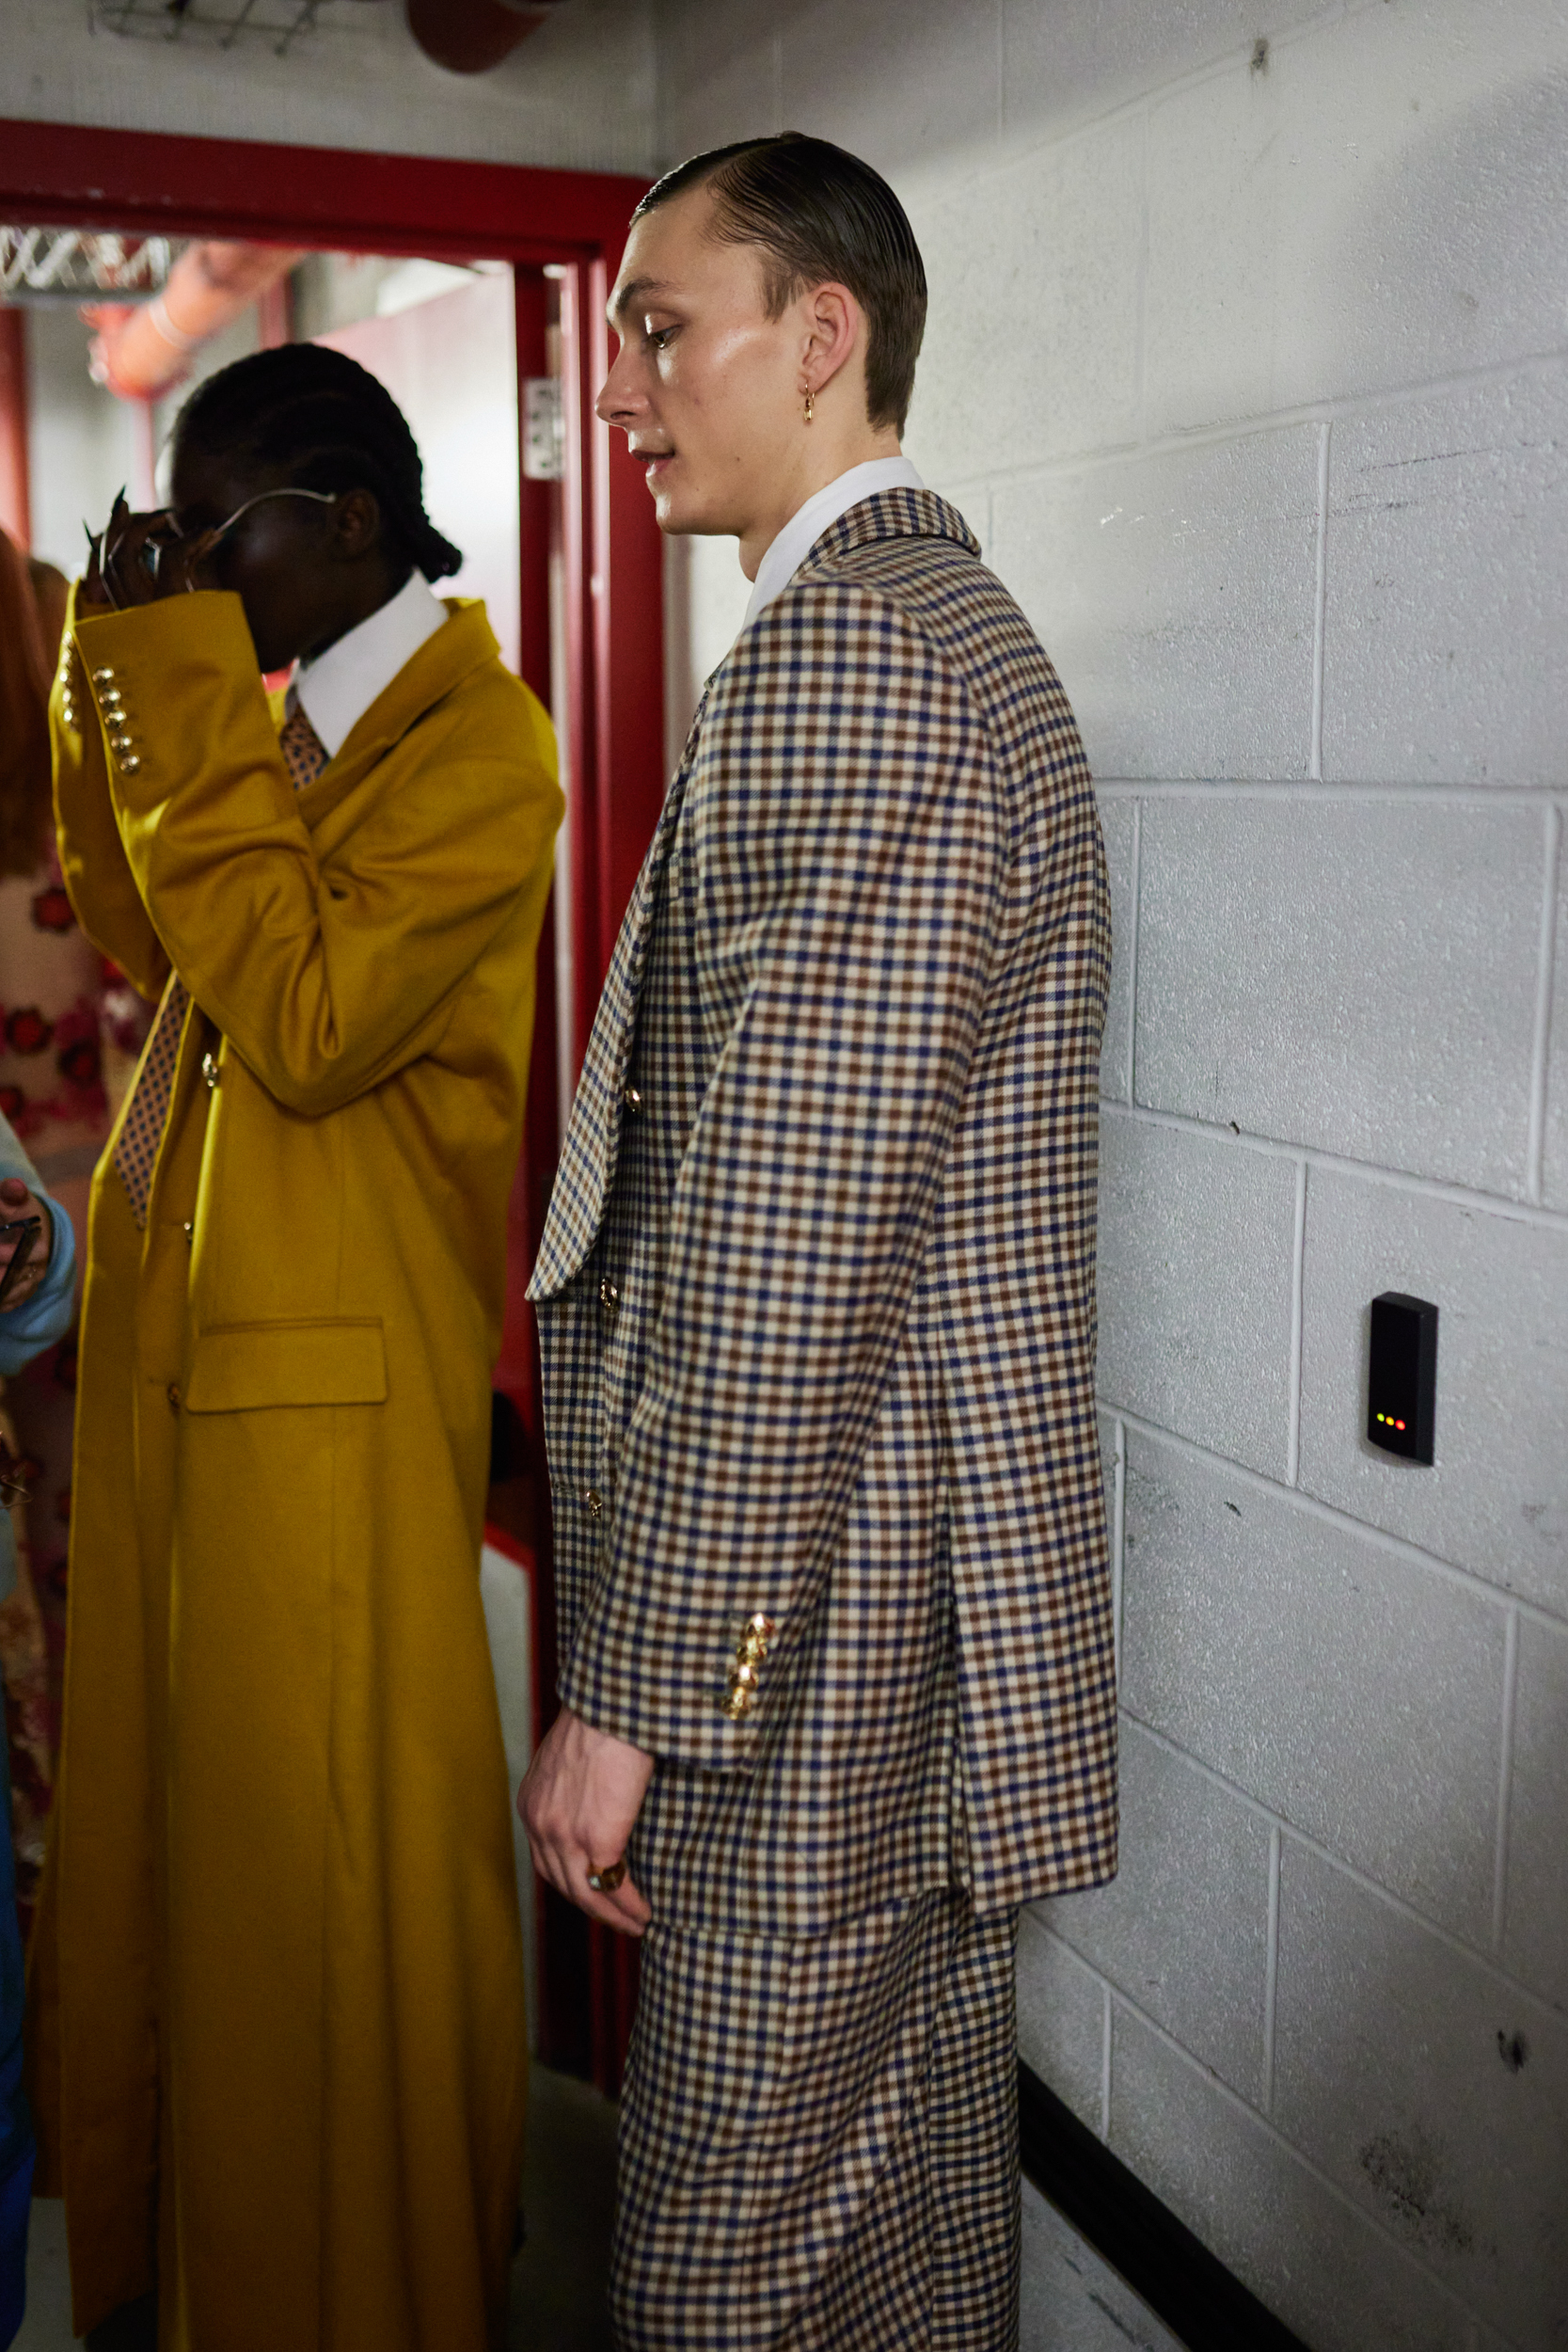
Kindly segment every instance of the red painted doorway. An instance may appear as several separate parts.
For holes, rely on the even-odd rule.
[[[561,705],[568,805],[568,888],[546,922],[526,1139],[513,1202],[507,1324],[496,1385],[521,1430],[519,1470],[493,1497],[512,1536],[522,1535],[535,1556],[539,1724],[554,1710],[554,1629],[548,1512],[532,1323],[523,1296],[558,1158],[563,1080],[575,1081],[618,924],[663,798],[664,766],[661,545],[641,474],[592,413],[609,362],[605,303],[641,181],[626,177],[11,121],[0,122],[0,218],[9,223],[251,240],[295,247],[507,262],[514,270],[518,382],[551,373],[549,342],[558,348],[565,426],[563,484],[523,481],[517,666],[544,701]],[[551,1895],[542,1909],[540,2056],[616,2088],[635,1998],[634,1949],[594,1930]],[[553,645],[549,559],[552,531],[559,559]],[[556,923],[567,928],[571,952],[557,962]]]

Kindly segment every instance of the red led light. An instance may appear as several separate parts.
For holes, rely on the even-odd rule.
[[[1403,1432],[1405,1428],[1405,1423],[1402,1421],[1397,1421],[1394,1424],[1397,1431]]]

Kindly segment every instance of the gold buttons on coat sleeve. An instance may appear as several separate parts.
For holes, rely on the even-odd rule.
[[[92,681],[98,691],[98,707],[108,734],[109,745],[122,772],[135,774],[141,764],[135,739],[131,730],[133,723],[132,714],[127,711],[123,693],[115,682],[116,674],[112,668],[102,667],[91,672]]]
[[[597,1522],[602,1518],[604,1506],[602,1497],[596,1488],[590,1486],[583,1490],[582,1499],[591,1520]]]
[[[726,1692],[721,1709],[730,1721],[739,1721],[753,1708],[759,1692],[759,1670],[777,1629],[774,1619],[758,1611],[748,1619],[727,1674]]]
[[[601,1279],[599,1286],[599,1301],[608,1317],[612,1318],[618,1311],[620,1300],[620,1293],[615,1283],[607,1277]]]
[[[629,1115],[636,1116],[642,1110],[643,1099],[639,1088],[629,1083],[622,1089],[622,1101],[625,1108]]]

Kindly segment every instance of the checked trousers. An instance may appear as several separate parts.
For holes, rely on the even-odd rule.
[[[961,1895],[938,1891],[903,1899],[813,1936],[765,1938],[653,1925],[644,1938],[637,2025],[623,2097],[611,2303],[621,2352],[1017,2352],[1020,2233],[1014,1966],[1017,1913],[976,1921]]]

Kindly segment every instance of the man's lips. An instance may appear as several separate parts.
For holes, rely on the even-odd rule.
[[[643,465],[647,480],[651,484],[658,478],[662,469],[673,460],[674,453],[670,450],[640,451],[632,453],[638,461]]]

